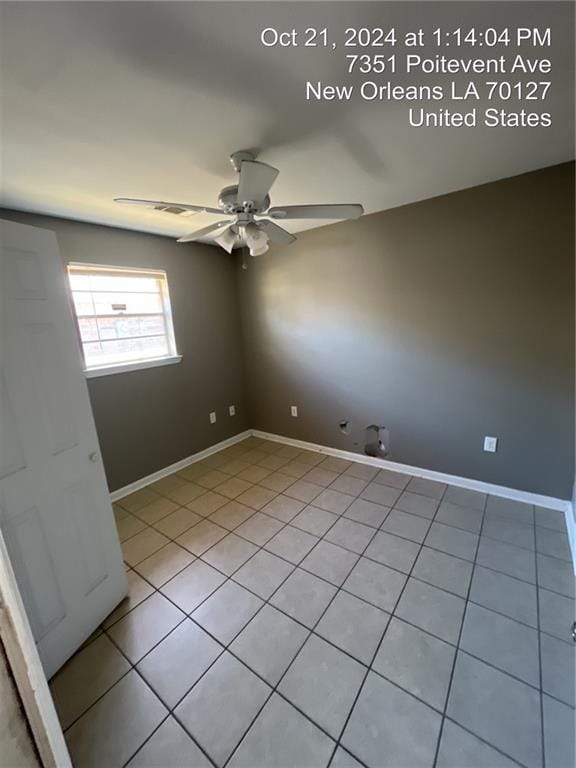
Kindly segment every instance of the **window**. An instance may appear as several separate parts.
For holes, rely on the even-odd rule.
[[[83,351],[87,376],[94,376],[177,362],[181,360],[176,350],[166,274],[162,271],[121,268],[83,264],[69,264],[68,271],[70,284]]]

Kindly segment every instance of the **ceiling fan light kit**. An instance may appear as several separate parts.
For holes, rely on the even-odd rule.
[[[210,235],[215,242],[230,254],[236,245],[245,245],[249,248],[251,256],[259,256],[268,250],[270,242],[280,245],[290,245],[296,238],[273,220],[294,219],[355,219],[362,215],[363,208],[361,204],[305,205],[272,207],[269,192],[279,173],[277,169],[267,164],[256,161],[254,151],[242,150],[231,155],[230,162],[239,175],[238,184],[225,187],[219,194],[217,208],[187,204],[129,198],[114,198],[117,203],[147,207],[157,211],[183,216],[190,216],[196,213],[225,216],[230,218],[201,228],[179,238],[177,242],[191,242]]]
[[[257,256],[261,255],[267,251],[269,238],[265,231],[261,230],[256,223],[248,223],[244,229],[244,233],[247,247],[249,248],[251,256]]]

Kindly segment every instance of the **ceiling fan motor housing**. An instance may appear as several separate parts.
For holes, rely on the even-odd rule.
[[[220,216],[222,214],[232,220],[219,221],[197,229],[179,238],[177,242],[190,242],[211,235],[215,242],[230,253],[240,236],[246,240],[252,255],[259,255],[267,250],[269,241],[282,245],[288,245],[296,239],[290,232],[275,223],[273,219],[356,219],[364,212],[361,204],[331,204],[286,206],[272,208],[269,193],[279,173],[278,169],[256,160],[256,152],[251,149],[233,153],[230,159],[239,176],[237,184],[224,187],[218,196],[218,208],[181,203],[175,203],[135,198],[114,198],[118,203],[142,206],[177,215],[189,215],[200,213]],[[267,219],[257,218],[263,215],[268,215]]]
[[[266,211],[270,206],[270,198],[268,194],[262,201],[239,201],[238,196],[238,185],[232,185],[222,189],[218,198],[218,205],[224,213],[229,214],[249,213],[256,214],[260,214]]]

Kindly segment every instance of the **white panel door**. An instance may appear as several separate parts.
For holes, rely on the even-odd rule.
[[[0,221],[0,524],[47,677],[51,677],[127,593],[126,576],[98,444],[65,275],[54,232],[6,221]]]

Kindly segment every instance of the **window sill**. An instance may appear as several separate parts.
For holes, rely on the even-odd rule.
[[[174,355],[174,356],[137,361],[98,368],[86,369],[85,374],[86,378],[92,378],[140,370],[162,366],[180,363],[182,359],[182,355]]]

